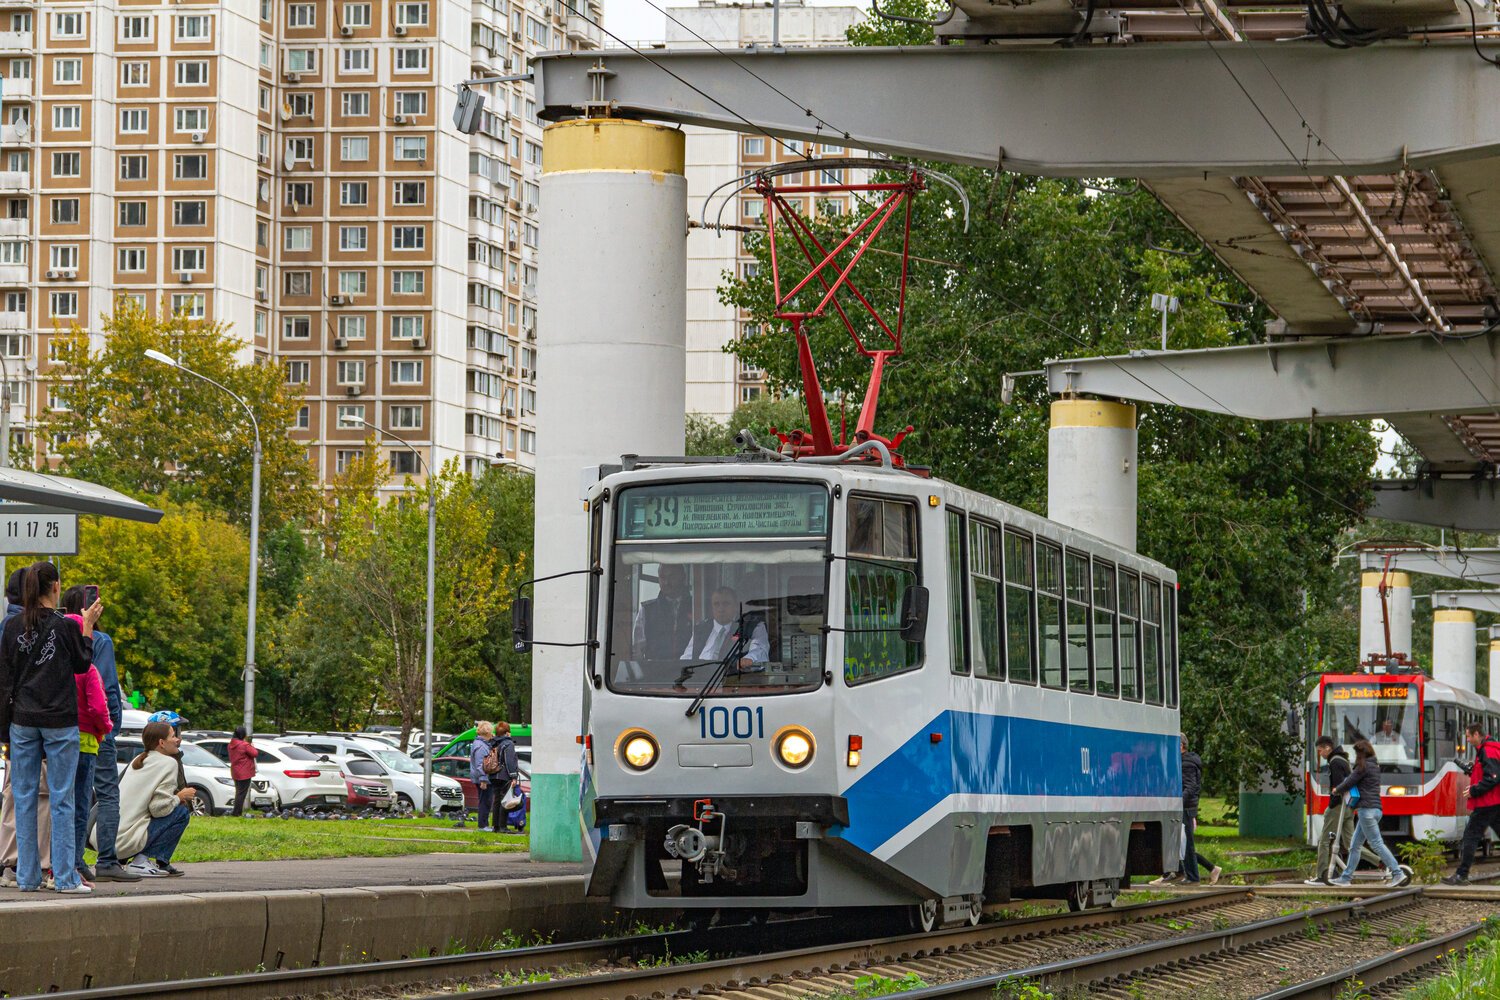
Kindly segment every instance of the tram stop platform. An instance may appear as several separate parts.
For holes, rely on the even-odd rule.
[[[286,861],[202,862],[182,865],[184,876],[129,883],[99,882],[87,897],[0,888],[0,995],[17,995],[284,968],[413,957],[455,948],[480,949],[502,938],[514,944],[549,938],[564,940],[600,934],[626,918],[604,901],[585,901],[585,865],[533,863],[525,853],[505,854],[444,854]]]

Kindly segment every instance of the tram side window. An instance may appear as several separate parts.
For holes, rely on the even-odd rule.
[[[1139,600],[1140,588],[1138,575],[1130,571],[1121,569],[1119,576],[1119,646],[1120,686],[1121,697],[1132,700],[1141,700],[1139,641]]]
[[[966,638],[966,623],[965,619],[967,604],[965,589],[964,554],[964,517],[961,512],[949,509],[947,516],[947,566],[949,617],[949,650],[951,669],[953,673],[965,675],[969,673]]]
[[[1164,611],[1163,629],[1166,667],[1167,703],[1168,707],[1178,707],[1178,683],[1177,612],[1176,588],[1175,584],[1163,583]]]
[[[1117,664],[1115,653],[1116,611],[1116,596],[1115,592],[1116,572],[1113,566],[1096,560],[1093,565],[1093,601],[1094,649],[1096,669],[1096,691],[1100,696],[1115,697],[1118,693]]]
[[[1089,627],[1089,609],[1090,587],[1089,562],[1086,556],[1068,550],[1065,561],[1066,579],[1067,667],[1070,691],[1089,693],[1093,687],[1090,658]]]
[[[1014,682],[1035,683],[1037,679],[1036,660],[1036,645],[1034,641],[1034,590],[1033,543],[1031,538],[1016,531],[1006,530],[1004,534],[1005,543],[1004,562],[1005,575],[1006,649],[1009,679]]]
[[[1060,547],[1044,542],[1037,542],[1037,594],[1039,639],[1041,648],[1041,682],[1044,687],[1062,688],[1065,682],[1064,637],[1066,627],[1063,602],[1063,555]]]
[[[849,683],[875,679],[917,668],[921,662],[921,644],[904,642],[895,630],[900,627],[900,609],[905,589],[920,582],[918,574],[916,512],[914,502],[857,497],[850,498],[847,540],[847,599],[845,645],[845,676]]]
[[[1145,701],[1158,706],[1163,703],[1163,683],[1161,629],[1161,608],[1160,583],[1146,577],[1143,588],[1143,608],[1142,639]]]
[[[1457,726],[1456,713],[1453,706],[1427,704],[1424,708],[1423,714],[1422,755],[1425,762],[1425,769],[1435,771],[1445,763],[1455,759],[1457,751]]]
[[[972,647],[975,675],[1003,680],[1005,676],[1004,662],[1001,644],[1001,591],[1002,583],[1000,531],[998,527],[972,519],[969,524],[969,570],[972,599],[971,623],[974,640]]]

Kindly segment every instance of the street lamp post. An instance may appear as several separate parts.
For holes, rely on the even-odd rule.
[[[244,408],[251,421],[254,435],[248,588],[247,643],[244,672],[245,700],[243,721],[248,739],[254,736],[254,703],[256,660],[255,648],[258,577],[258,542],[260,515],[260,493],[262,446],[258,423],[253,411],[244,399],[217,381],[191,369],[160,351],[149,349],[144,352],[147,357],[170,366],[210,384],[228,394]]]
[[[433,663],[435,584],[436,486],[432,480],[433,470],[418,450],[402,437],[361,418],[346,415],[340,418],[340,425],[349,428],[362,425],[380,435],[388,436],[402,444],[416,456],[428,478],[428,501],[424,686],[424,701],[423,808],[432,812],[432,765],[433,700],[434,696]]]

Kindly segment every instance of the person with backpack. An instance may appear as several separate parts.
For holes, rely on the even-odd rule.
[[[1332,865],[1341,850],[1346,852],[1354,834],[1357,818],[1353,804],[1345,805],[1343,795],[1331,791],[1319,838],[1316,873],[1303,883],[1309,885],[1327,885],[1332,875]],[[1316,753],[1326,762],[1330,790],[1335,789],[1348,777],[1352,769],[1347,751],[1325,734],[1316,740]],[[1373,851],[1366,847],[1360,853],[1373,866],[1381,863]]]
[[[1382,812],[1379,765],[1369,740],[1361,739],[1354,743],[1355,759],[1349,776],[1332,790],[1333,794],[1348,795],[1357,813],[1357,823],[1342,872],[1329,885],[1344,887],[1351,885],[1353,872],[1359,862],[1361,846],[1367,841],[1392,875],[1386,887],[1399,888],[1411,883],[1412,875],[1410,869],[1403,869],[1383,840],[1379,827]]]
[[[1500,743],[1488,737],[1477,720],[1466,725],[1467,743],[1476,751],[1468,786],[1459,788],[1459,796],[1468,798],[1470,813],[1463,835],[1458,866],[1453,874],[1442,879],[1445,884],[1459,886],[1470,885],[1468,875],[1479,843],[1487,830],[1492,830],[1500,838]]]
[[[494,727],[495,737],[491,744],[491,749],[483,764],[491,785],[493,817],[487,828],[496,833],[504,832],[509,825],[508,816],[515,806],[505,803],[506,796],[519,776],[519,767],[509,723],[499,722]]]
[[[476,738],[471,746],[470,759],[470,778],[475,784],[478,791],[477,816],[478,830],[482,832],[490,832],[489,820],[494,796],[494,788],[490,773],[485,772],[485,764],[493,751],[494,727],[489,721],[477,721],[476,726]]]

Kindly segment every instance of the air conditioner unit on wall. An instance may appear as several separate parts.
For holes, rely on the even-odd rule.
[[[347,387],[346,394],[350,397],[357,397],[361,395],[362,391],[362,386],[352,385]]]
[[[418,350],[425,349],[427,345],[425,337],[413,337],[411,343],[411,347]]]
[[[200,131],[191,132],[191,141],[196,144],[202,144],[205,140],[205,133]]]
[[[301,82],[301,72],[289,71],[284,74],[285,80],[289,83],[296,84]]]
[[[397,125],[404,125],[408,123],[408,116],[398,113],[393,116],[393,122]]]
[[[269,298],[267,290],[257,290],[257,296],[258,300],[263,302],[268,301]]]
[[[188,272],[181,272],[179,275],[179,282],[183,284],[191,284],[193,280],[193,275]]]
[[[349,25],[342,25],[340,28],[340,34],[344,37],[351,37],[354,33],[353,27]]]
[[[53,269],[46,271],[46,277],[49,279],[58,279],[63,276],[63,272]]]
[[[347,339],[343,337],[336,337],[334,340],[334,347],[337,349],[345,349],[348,345]]]
[[[345,304],[345,296],[338,294],[330,296],[330,304],[336,306]]]
[[[407,33],[407,27],[403,25],[395,25],[393,32],[396,37],[404,37]]]

